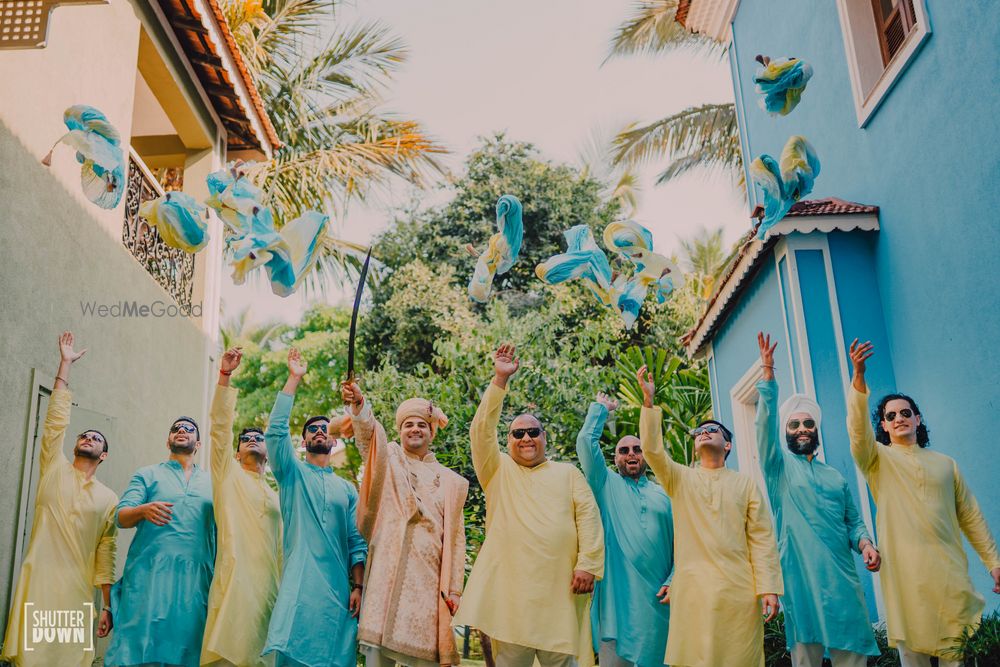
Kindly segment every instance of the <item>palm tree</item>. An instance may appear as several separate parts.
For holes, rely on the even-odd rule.
[[[613,149],[613,135],[602,127],[595,127],[587,139],[578,150],[578,162],[581,167],[581,177],[593,179],[601,184],[601,199],[617,201],[621,205],[621,210],[626,217],[631,217],[637,209],[641,192],[639,176],[635,168],[625,164],[614,164],[611,157]]]
[[[724,229],[720,227],[713,230],[702,229],[697,235],[680,241],[682,254],[681,262],[686,274],[686,278],[694,284],[696,294],[703,300],[709,300],[718,281],[734,257],[734,253],[739,244],[727,252],[723,240]]]
[[[728,103],[692,107],[648,124],[633,123],[619,132],[614,141],[613,164],[633,166],[665,158],[669,160],[665,169],[659,174],[656,183],[661,184],[697,167],[705,167],[731,173],[745,191],[735,105]],[[613,39],[608,58],[644,53],[652,54],[685,48],[718,57],[724,53],[724,45],[707,37],[689,32],[675,20],[678,0],[638,0],[632,13],[619,27]]]
[[[260,165],[252,177],[264,190],[279,225],[312,208],[334,214],[342,212],[351,198],[362,198],[394,176],[422,187],[428,174],[442,171],[434,156],[445,152],[415,121],[401,119],[380,110],[381,94],[393,73],[408,55],[403,43],[379,23],[372,22],[343,27],[336,24],[334,10],[339,0],[223,0],[222,6],[234,38],[252,74],[283,146],[276,151],[273,159]],[[328,236],[324,254],[309,285],[322,288],[325,276],[343,280],[345,269],[359,266],[356,253],[364,248]]]

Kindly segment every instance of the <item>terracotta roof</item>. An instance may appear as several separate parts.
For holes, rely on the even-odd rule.
[[[236,73],[249,94],[252,110],[245,108],[237,86],[209,34],[202,15],[195,8],[193,0],[157,0],[202,85],[227,131],[229,148],[235,150],[257,149],[264,150],[264,143],[255,130],[250,113],[256,115],[271,147],[278,148],[281,144],[251,75],[237,46],[217,0],[205,0],[212,13],[212,19],[218,26],[225,42],[223,46],[236,65]]]
[[[677,6],[675,17],[676,22],[685,27],[692,0],[679,0]]]
[[[756,238],[760,220],[739,241],[739,250],[725,271],[696,325],[680,339],[691,358],[697,354],[705,342],[724,321],[727,313],[737,303],[740,290],[757,271],[766,252],[782,237],[794,232],[807,233],[818,230],[827,233],[834,230],[849,231],[856,229],[877,230],[878,207],[850,202],[837,198],[814,199],[794,203],[785,218],[767,232],[763,241]],[[845,216],[843,220],[807,222],[803,219],[818,216]],[[860,221],[874,219],[874,224],[865,225]]]

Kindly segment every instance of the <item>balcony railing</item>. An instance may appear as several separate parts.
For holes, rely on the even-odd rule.
[[[169,292],[179,306],[191,308],[194,278],[194,255],[168,246],[162,240],[157,230],[139,217],[138,211],[142,202],[160,196],[164,191],[137,154],[130,147],[128,175],[122,236],[123,243],[152,277]]]

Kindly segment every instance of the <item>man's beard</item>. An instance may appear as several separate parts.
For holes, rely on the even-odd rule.
[[[171,452],[175,454],[189,455],[194,453],[195,449],[195,441],[190,441],[186,444],[181,444],[173,442],[169,443],[168,446]]]
[[[630,474],[629,470],[629,466],[627,464],[623,465],[619,468],[619,473],[623,476],[633,479],[637,479],[641,477],[645,474],[647,467],[646,463],[643,462],[638,465],[638,470],[636,474]]]
[[[318,454],[322,455],[329,454],[332,450],[333,444],[330,440],[321,442],[311,441],[305,445],[306,451],[313,454]]]
[[[103,452],[95,449],[85,449],[78,447],[74,447],[74,457],[80,457],[96,461],[99,460]]]
[[[795,433],[786,433],[786,444],[791,452],[798,455],[809,455],[815,452],[819,445],[818,432],[811,433],[809,442],[803,444],[798,442],[798,437]]]

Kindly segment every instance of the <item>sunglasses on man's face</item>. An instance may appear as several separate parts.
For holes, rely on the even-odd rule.
[[[326,433],[328,432],[328,425],[325,423],[321,423],[317,424],[310,424],[307,428],[307,433],[314,434],[321,431],[321,432]]]
[[[260,434],[254,433],[250,433],[239,436],[239,443],[260,442],[264,442],[264,436]]]
[[[620,455],[626,455],[630,453],[630,451],[635,454],[639,454],[642,452],[641,445],[635,445],[630,448],[627,446],[622,446],[617,448],[617,453]]]
[[[704,433],[714,434],[716,433],[720,433],[722,429],[720,426],[713,424],[708,424],[690,430],[689,434],[695,437],[697,437]]]
[[[104,444],[105,440],[100,434],[92,432],[85,432],[78,435],[78,440],[88,439],[96,443],[100,444]]]
[[[813,429],[817,426],[815,420],[811,419],[797,420],[799,419],[792,419],[787,422],[788,430],[794,431],[799,429],[800,425],[809,430]]]
[[[900,410],[899,409],[898,414],[907,419],[912,418],[913,414],[912,410],[908,408],[904,408]],[[897,411],[889,411],[884,414],[884,420],[888,422],[894,421],[897,415]]]
[[[531,438],[536,438],[540,436],[542,429],[535,427],[519,429],[512,429],[509,434],[516,440],[521,440],[526,433]]]
[[[192,424],[185,422],[179,422],[171,426],[170,433],[172,434],[177,433],[182,431],[189,434],[193,433],[197,430]]]

